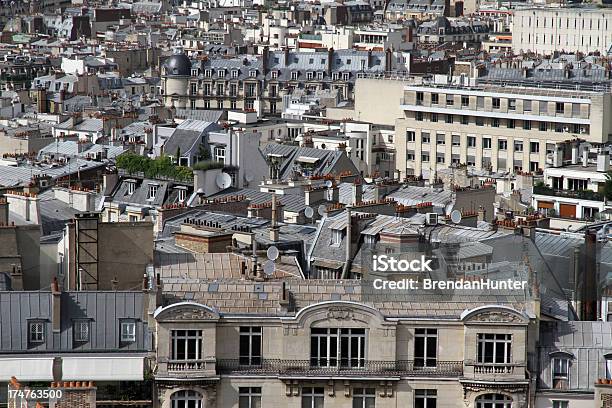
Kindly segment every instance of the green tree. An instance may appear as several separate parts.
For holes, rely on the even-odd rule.
[[[608,171],[606,174],[606,179],[604,185],[604,195],[607,200],[612,200],[612,171]]]

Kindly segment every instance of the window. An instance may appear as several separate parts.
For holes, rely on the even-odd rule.
[[[278,77],[278,71],[272,71],[271,74],[271,78],[273,79],[277,79]]]
[[[217,146],[218,147],[214,147],[214,159],[219,162],[225,162],[225,147],[221,147]]]
[[[261,408],[261,387],[239,387],[239,408]]]
[[[136,182],[134,181],[128,181],[127,184],[127,191],[128,195],[132,195],[135,191],[136,186]]]
[[[321,72],[317,72],[317,80],[323,80],[324,78],[324,73],[320,71]]]
[[[478,117],[478,115],[475,119],[475,122],[476,126],[484,126],[484,119],[482,117]]]
[[[523,150],[523,142],[521,141],[516,141],[515,139],[514,144],[514,151],[517,152],[522,152]]]
[[[547,127],[547,122],[539,122],[539,131],[543,131],[543,132],[547,131],[548,125]]]
[[[421,135],[421,142],[424,143],[430,143],[430,134],[426,132],[422,132]]]
[[[539,153],[539,142],[532,142],[534,141],[530,142],[530,153]]]
[[[433,94],[432,92],[431,97],[431,104],[438,104],[439,102],[439,95],[437,94]]]
[[[75,320],[73,323],[73,336],[75,342],[89,342],[89,327],[90,323],[89,320]]]
[[[355,388],[353,391],[353,401],[352,408],[374,408],[375,406],[376,391],[375,388]]]
[[[217,73],[218,77],[221,78],[225,78],[225,71],[223,68],[222,70],[218,70]]]
[[[178,391],[172,394],[170,399],[171,401],[171,408],[202,408],[202,395],[196,391],[190,390],[181,390],[183,391]]]
[[[343,237],[343,230],[336,229],[332,229],[331,241],[331,245],[335,245],[336,246],[340,245],[341,242]]]
[[[499,141],[498,139],[498,150],[506,151],[507,149],[507,140],[500,139]]]
[[[240,327],[240,346],[239,355],[240,365],[261,365],[262,343],[262,327]]]
[[[257,70],[250,70],[249,75],[251,78],[255,78],[257,75]]]
[[[480,333],[478,336],[478,346],[477,355],[478,363],[491,364],[509,364],[511,361],[511,334],[484,334]]]
[[[454,96],[452,95],[446,95],[446,105],[450,106],[454,105]]]
[[[507,128],[514,129],[516,127],[514,119],[508,119],[506,122],[506,124]]]
[[[154,200],[156,197],[158,190],[159,185],[155,184],[149,184],[148,194],[147,196],[147,200]]]
[[[553,400],[552,403],[552,408],[569,408],[569,401],[565,400]]]
[[[416,103],[417,105],[421,105],[423,104],[424,96],[423,92],[416,92]]]
[[[314,73],[312,72],[307,72],[307,80],[312,80],[314,76]]]
[[[431,122],[438,122],[438,117],[437,113],[431,113],[431,114],[430,118]]]
[[[437,408],[437,390],[433,389],[416,389],[415,392],[415,408]]]
[[[500,120],[497,118],[493,118],[491,121],[491,125],[492,127],[496,127],[496,128],[500,127]]]
[[[501,104],[500,103],[500,98],[492,98],[492,108],[495,109],[499,109]]]
[[[564,112],[564,103],[558,102],[555,105],[555,110],[557,114],[563,114]]]
[[[509,99],[508,102],[508,109],[511,110],[516,110],[516,100],[514,99]]]
[[[302,408],[324,408],[324,387],[302,387]]]
[[[291,74],[291,80],[297,80],[298,78],[298,74],[300,74],[296,71],[292,71]]]
[[[121,342],[125,343],[136,342],[136,325],[135,321],[122,321],[120,325],[120,338]]]
[[[30,343],[43,343],[45,340],[45,326],[43,321],[33,321],[28,323],[29,339]]]
[[[422,153],[421,161],[424,162],[429,162],[430,158],[429,154],[424,153],[423,155]]]
[[[447,114],[446,117],[446,123],[452,124],[454,120],[453,115],[451,114]]]
[[[423,121],[423,112],[415,112],[415,120],[418,121]]]
[[[492,143],[491,138],[488,138],[486,137],[482,139],[483,147],[483,149],[491,149]]]
[[[468,107],[469,105],[469,96],[462,96],[461,99],[461,106],[464,107]]]
[[[406,131],[406,138],[407,142],[415,142],[415,132],[413,131]]]
[[[460,135],[452,135],[452,146],[460,146]]]
[[[350,73],[346,72],[345,71],[342,75],[344,81],[348,81],[350,78]]]
[[[569,385],[569,358],[563,357],[557,357],[552,359],[551,363],[552,369],[552,383],[554,389],[567,389]]]
[[[502,394],[486,394],[480,396],[476,398],[476,408],[512,408],[512,398]]]
[[[232,70],[231,73],[231,78],[234,79],[238,78],[239,71],[237,70]]]
[[[365,363],[365,329],[351,328],[311,328],[311,365],[315,367],[337,367],[338,365],[342,367],[363,367]]]
[[[524,100],[523,103],[523,111],[528,112],[530,112],[532,109],[532,101],[528,100]]]
[[[437,364],[437,329],[431,329],[417,328],[415,331],[415,341],[414,364],[415,367],[435,367]]]
[[[445,143],[445,134],[437,134],[436,137],[436,144],[439,145],[444,145]]]
[[[476,147],[476,137],[472,136],[469,136],[467,137],[468,147]]]
[[[171,330],[171,343],[172,347],[171,356],[172,360],[200,360],[202,351],[202,330]]]

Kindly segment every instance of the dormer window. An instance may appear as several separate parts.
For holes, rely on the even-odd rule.
[[[348,81],[350,76],[350,73],[345,73],[347,72],[343,73],[343,79],[344,81]]]
[[[317,72],[317,79],[319,80],[323,80],[324,74],[323,72]]]
[[[205,71],[205,77],[208,78],[212,77],[212,70],[208,69],[206,70]]]
[[[128,195],[130,195],[134,194],[136,187],[136,182],[133,180],[129,180],[125,183],[127,183],[127,191]]]
[[[191,72],[191,76],[198,76],[198,70],[196,69],[192,69]]]
[[[29,321],[28,324],[28,332],[29,334],[28,338],[30,343],[44,343],[45,339],[45,321]]]
[[[159,185],[157,184],[149,184],[149,187],[147,196],[147,200],[153,200],[155,199],[158,192]]]
[[[255,70],[250,70],[249,75],[251,78],[255,78],[257,75],[257,71]]]
[[[239,71],[237,70],[232,70],[231,73],[231,77],[234,79],[238,78]]]
[[[312,72],[307,72],[307,80],[312,80],[313,78],[314,73]]]
[[[334,246],[339,246],[342,240],[343,236],[343,230],[337,229],[332,229],[331,234],[331,245]]]
[[[272,71],[271,74],[271,78],[273,79],[277,79],[278,77],[278,71]]]
[[[339,79],[339,75],[341,75],[337,72],[333,72],[332,75],[332,80],[334,80],[334,81]]]
[[[177,187],[176,186],[177,192],[177,198],[180,203],[181,203],[185,202],[186,198],[186,193],[187,191],[185,187],[181,186]]]
[[[293,80],[297,80],[298,78],[298,73],[297,71],[293,71],[292,73],[291,71],[291,79]]]
[[[223,69],[217,71],[217,74],[219,78],[225,78],[225,70]]]
[[[569,373],[570,359],[566,356],[560,356],[552,358],[551,364],[552,368],[552,383],[554,389],[568,389],[569,385]]]

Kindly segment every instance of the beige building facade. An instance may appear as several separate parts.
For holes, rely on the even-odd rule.
[[[237,315],[220,312],[218,308],[192,301],[186,301],[160,307],[155,311],[157,367],[155,373],[156,386],[154,406],[164,408],[238,407],[243,408],[268,407],[364,407],[390,408],[395,407],[438,407],[449,408],[526,407],[529,399],[529,384],[526,375],[528,332],[535,317],[509,306],[483,306],[465,310],[454,318],[430,319],[410,317],[408,311],[401,311],[405,318],[385,308],[380,309],[361,302],[339,301],[315,302],[294,313],[282,310],[291,304],[281,305],[278,313]]]
[[[396,120],[396,134],[397,168],[403,176],[412,174],[432,178],[439,169],[461,164],[495,171],[528,172],[540,172],[545,168],[546,157],[554,152],[556,144],[568,140],[579,138],[591,143],[608,143],[611,126],[610,116],[604,113],[610,110],[612,102],[610,93],[587,91],[544,90],[533,87],[501,87],[489,85],[461,86],[432,85],[404,86],[404,99],[400,103],[404,118]]]

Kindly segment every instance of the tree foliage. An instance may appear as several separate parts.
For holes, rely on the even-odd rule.
[[[168,178],[181,181],[190,181],[194,178],[191,168],[182,166],[175,165],[169,157],[163,155],[157,158],[153,159],[132,153],[126,153],[117,157],[116,162],[116,166],[131,174],[141,173],[148,178]]]

